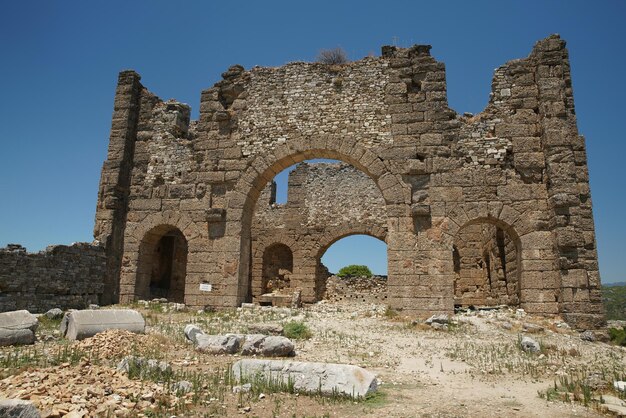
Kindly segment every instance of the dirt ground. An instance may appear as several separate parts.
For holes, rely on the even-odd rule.
[[[348,417],[588,417],[605,416],[600,395],[619,396],[612,387],[613,381],[626,379],[626,349],[605,343],[585,341],[557,318],[534,318],[513,309],[467,312],[453,316],[447,329],[436,330],[415,318],[404,318],[380,305],[352,302],[348,304],[322,302],[302,309],[258,307],[214,313],[177,311],[174,304],[135,305],[144,315],[148,324],[146,336],[117,331],[107,331],[84,341],[71,343],[61,339],[57,330],[58,321],[41,320],[36,346],[0,349],[0,397],[30,399],[46,417],[131,416],[151,416]],[[271,387],[255,388],[246,393],[233,393],[228,366],[241,358],[238,354],[214,356],[197,352],[185,339],[183,329],[186,324],[195,323],[208,333],[247,332],[248,325],[261,323],[284,324],[291,321],[303,322],[311,330],[312,338],[296,341],[296,360],[355,364],[374,372],[378,377],[378,393],[358,401],[301,394],[275,392]],[[129,376],[115,367],[121,358],[130,354],[164,361],[171,365],[174,374],[166,381],[155,377]],[[539,353],[528,354],[519,348],[519,341],[524,334],[535,339],[542,347]],[[173,389],[179,380],[191,381],[194,390],[184,394]]]

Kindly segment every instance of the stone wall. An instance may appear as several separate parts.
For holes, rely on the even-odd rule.
[[[96,218],[95,237],[106,246],[107,258],[106,296],[126,302],[140,297],[140,280],[148,258],[146,237],[176,228],[186,239],[188,248],[184,300],[190,306],[231,307],[253,299],[253,231],[256,204],[267,184],[283,169],[308,159],[329,158],[347,162],[370,178],[383,198],[386,226],[384,238],[388,246],[388,304],[408,314],[452,313],[455,298],[453,245],[462,227],[483,222],[502,229],[516,242],[520,306],[532,314],[559,315],[579,327],[598,326],[603,318],[593,221],[584,140],[577,131],[568,54],[564,41],[555,35],[539,41],[527,57],[507,63],[495,71],[489,103],[479,115],[459,115],[447,106],[445,65],[431,56],[428,44],[408,48],[382,47],[382,55],[336,66],[313,63],[293,63],[277,68],[245,68],[235,65],[222,74],[222,80],[201,93],[199,120],[189,121],[189,106],[173,101],[164,102],[141,85],[139,74],[127,70],[119,74],[108,155],[103,167]],[[316,277],[320,270],[306,243],[305,231],[283,243],[293,250],[294,262],[290,285],[303,289],[303,300],[314,300],[320,292]],[[339,235],[329,231],[329,241]]]
[[[106,267],[106,258],[104,248],[85,243],[78,243],[70,246],[60,245],[47,247],[45,251],[37,253],[28,253],[24,247],[12,244],[5,248],[0,248],[0,312],[25,309],[35,313],[45,312],[50,309],[86,308],[90,304],[99,304],[103,292]]]

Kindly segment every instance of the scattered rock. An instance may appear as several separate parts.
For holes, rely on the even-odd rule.
[[[193,389],[193,384],[188,381],[184,380],[182,381],[177,382],[173,385],[172,386],[172,390],[178,394],[185,394],[191,392]]]
[[[191,324],[189,324],[185,326],[184,331],[186,338],[195,344],[197,344],[197,336],[204,333],[197,325]]]
[[[580,338],[584,341],[595,342],[596,340],[595,335],[593,332],[593,331],[592,331],[589,330],[585,331],[580,334]]]
[[[96,304],[89,304],[88,306],[88,310],[96,310],[100,309],[100,306]]]
[[[524,323],[522,326],[523,330],[529,333],[540,333],[544,332],[544,328],[541,326],[529,323]]]
[[[35,332],[39,323],[36,317],[27,310],[18,310],[20,311],[15,311],[0,313],[0,346],[4,346],[18,344],[33,344],[35,341]]]
[[[502,321],[504,322],[500,323],[500,327],[506,330],[511,330],[513,326],[509,321]]]
[[[451,321],[450,320],[447,314],[441,314],[437,315],[433,315],[425,321],[426,324],[431,325],[434,323],[443,324],[447,324]]]
[[[246,393],[250,392],[252,387],[251,383],[247,383],[243,385],[232,386],[234,387],[232,389],[233,393]]]
[[[25,400],[17,399],[0,399],[0,417],[15,418],[40,418],[41,416],[39,412],[35,406],[30,402]]]
[[[277,324],[252,324],[248,326],[249,332],[253,334],[274,335],[282,335],[284,330],[282,326]]]
[[[48,310],[45,314],[45,316],[49,319],[57,319],[62,318],[64,314],[62,310],[59,308],[55,308]]]
[[[171,373],[171,366],[166,362],[153,359],[147,359],[130,355],[123,358],[117,365],[117,370],[128,373],[132,370],[138,371],[139,376],[143,378],[158,373]]]
[[[267,379],[280,379],[285,383],[292,381],[295,392],[320,393],[324,395],[332,395],[341,394],[353,397],[362,397],[377,390],[377,384],[376,375],[360,367],[351,365],[328,363],[317,363],[270,360],[245,359],[237,362],[233,366],[233,371],[236,379],[247,377],[260,376]]]
[[[626,329],[626,321],[622,320],[608,320],[607,323],[607,328],[624,329]]]
[[[622,392],[626,391],[626,381],[614,381],[614,388],[619,391],[623,391]]]
[[[145,331],[145,321],[142,315],[137,311],[129,309],[110,309],[105,310],[82,310],[69,312],[64,317],[61,324],[61,331],[64,336],[71,340],[79,340],[90,337],[100,332],[110,329],[123,329],[131,332],[143,334]]]
[[[617,416],[626,416],[626,402],[614,396],[608,395],[602,395],[602,399],[605,402],[601,404],[601,407],[613,413]]]
[[[233,354],[238,351],[244,336],[234,334],[218,335],[196,334],[196,340],[197,350],[203,352],[213,354]]]
[[[522,318],[526,316],[527,315],[525,311],[525,310],[520,308],[516,310],[515,314],[517,318]]]
[[[246,355],[259,355],[267,357],[281,357],[294,355],[294,345],[292,341],[285,337],[279,336],[267,336],[260,334],[254,334],[252,335],[247,335],[243,346],[241,354]]]
[[[521,341],[520,343],[521,347],[524,351],[535,353],[539,352],[541,348],[539,343],[530,337],[524,336]]]

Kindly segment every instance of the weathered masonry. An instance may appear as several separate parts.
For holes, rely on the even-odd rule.
[[[478,115],[458,115],[447,106],[445,66],[430,55],[430,46],[419,45],[409,48],[383,47],[382,55],[342,65],[291,63],[279,68],[230,68],[215,86],[202,92],[199,120],[191,121],[188,105],[161,100],[141,85],[139,75],[129,70],[119,74],[108,155],[102,171],[94,235],[107,249],[107,269],[104,294],[109,300],[126,302],[155,295],[183,301],[190,306],[232,307],[251,299],[265,290],[263,258],[266,253],[267,277],[288,279],[270,285],[301,290],[304,302],[314,302],[320,290],[314,247],[324,248],[320,237],[312,247],[304,237],[313,233],[332,242],[343,234],[367,233],[385,240],[388,250],[387,303],[405,313],[451,312],[454,305],[508,303],[537,314],[559,314],[578,327],[598,326],[603,320],[600,287],[584,139],[577,129],[566,43],[555,35],[538,42],[527,58],[509,62],[495,71],[488,107]],[[269,223],[255,223],[257,206],[269,204],[261,194],[277,173],[295,163],[314,158],[340,159],[371,179],[381,206],[371,209],[376,219],[355,216],[315,225],[315,217],[338,209],[301,208],[308,220],[303,224],[286,213],[275,218],[284,225],[283,239],[271,240]],[[306,190],[291,206],[306,205]]]

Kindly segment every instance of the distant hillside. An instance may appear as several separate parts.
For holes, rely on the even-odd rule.
[[[603,301],[605,306],[607,319],[622,320],[626,320],[626,283],[615,283],[603,285],[602,288]]]

